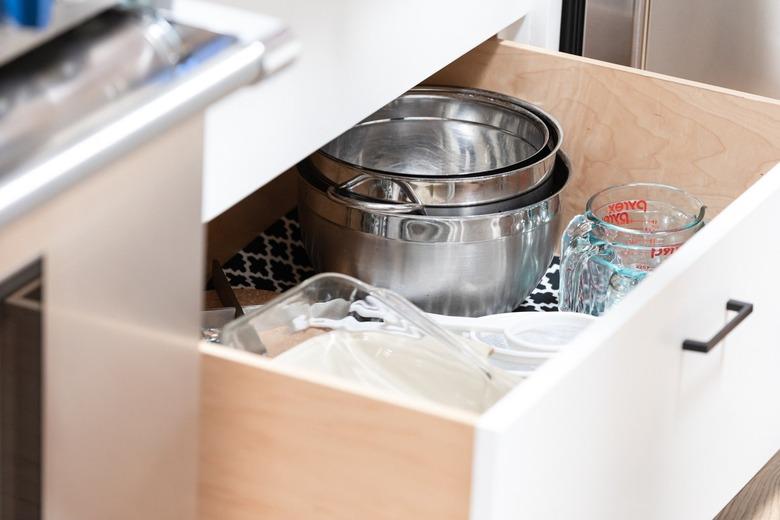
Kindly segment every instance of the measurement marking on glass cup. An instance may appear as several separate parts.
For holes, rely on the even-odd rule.
[[[651,250],[650,257],[653,258],[660,256],[666,256],[670,255],[680,248],[680,245],[673,245],[675,246],[670,246],[655,248],[654,246]]]

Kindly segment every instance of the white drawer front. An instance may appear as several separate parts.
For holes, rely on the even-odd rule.
[[[551,362],[480,420],[476,441],[471,519],[559,518],[598,519],[685,519],[712,518],[780,447],[780,343],[777,330],[780,325],[780,250],[776,223],[780,209],[780,165],[725,210],[609,314],[582,335],[576,350]],[[681,350],[685,338],[707,340],[734,317],[724,307],[730,298],[754,303],[755,310],[708,354]]]

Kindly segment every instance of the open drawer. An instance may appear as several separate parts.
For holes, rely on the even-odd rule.
[[[574,178],[563,195],[567,218],[583,208],[587,197],[604,186],[636,180],[666,182],[683,188],[705,200],[711,222],[607,315],[578,338],[576,346],[547,363],[481,417],[420,402],[392,399],[276,367],[264,358],[218,346],[202,345],[200,498],[201,518],[212,520],[263,518],[353,518],[490,519],[545,518],[688,519],[713,517],[780,447],[780,346],[774,329],[780,315],[780,270],[774,267],[780,255],[775,226],[780,206],[780,102],[593,61],[490,40],[429,79],[430,83],[486,88],[527,99],[559,117],[565,132],[564,148],[573,162]],[[725,310],[729,298],[753,303],[755,310],[708,354],[682,350],[685,338],[708,340],[734,317]]]

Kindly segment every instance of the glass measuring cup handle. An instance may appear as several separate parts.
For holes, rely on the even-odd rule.
[[[599,299],[594,286],[595,278],[599,276],[590,268],[591,260],[598,255],[604,255],[606,244],[600,241],[595,243],[589,238],[593,228],[593,223],[583,215],[577,215],[570,222],[564,231],[561,241],[560,283],[559,290],[559,311],[592,313],[593,301]]]
[[[608,284],[607,294],[605,300],[605,310],[623,299],[639,282],[644,279],[648,273],[634,269],[621,269],[617,266],[610,276]]]

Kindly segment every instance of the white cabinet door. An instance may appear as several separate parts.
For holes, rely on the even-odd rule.
[[[471,517],[475,519],[558,518],[599,519],[686,519],[712,518],[780,447],[780,303],[780,244],[777,227],[780,210],[780,165],[765,176],[692,239],[610,313],[583,334],[575,350],[550,362],[517,391],[493,408],[479,421],[476,444]],[[708,340],[734,317],[724,309],[729,298],[750,302],[756,309],[708,354],[682,350],[684,339]]]

